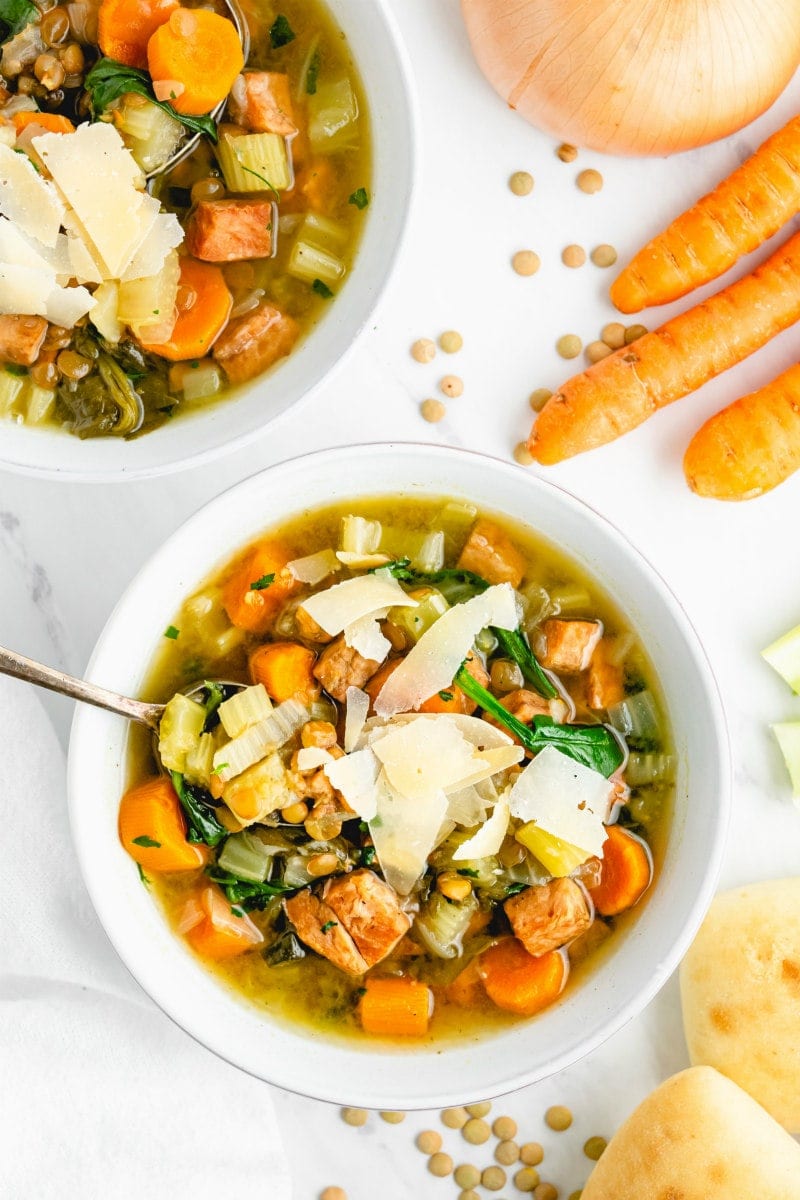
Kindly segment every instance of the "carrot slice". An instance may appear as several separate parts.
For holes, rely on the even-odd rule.
[[[280,703],[296,695],[306,704],[319,696],[320,688],[313,675],[313,667],[316,657],[313,651],[297,643],[282,642],[263,645],[252,653],[249,660],[250,675],[254,683],[262,683],[273,701]]]
[[[422,1036],[427,1032],[433,1009],[433,995],[428,985],[405,978],[368,978],[359,1005],[359,1013],[362,1026],[366,1032],[387,1036]]]
[[[58,133],[70,133],[75,131],[75,125],[65,116],[53,113],[34,111],[28,111],[15,113],[12,118],[17,135],[30,125],[36,125],[49,132]]]
[[[252,550],[224,586],[222,597],[224,607],[233,625],[255,633],[264,633],[284,603],[297,586],[297,581],[285,568],[292,555],[286,546],[276,540],[266,540]]]
[[[178,293],[178,316],[168,341],[160,344],[142,343],[145,349],[172,361],[195,360],[205,356],[228,322],[233,303],[232,294],[228,288],[221,268],[184,256],[180,262],[180,281]]]
[[[102,0],[98,10],[98,43],[103,53],[116,61],[132,67],[143,69],[147,67],[147,48],[149,40],[155,31],[168,20],[171,14],[180,7],[179,0]]]
[[[124,795],[120,804],[118,824],[120,839],[125,849],[142,868],[157,872],[169,872],[199,869],[207,863],[209,856],[207,847],[186,840],[186,823],[178,798],[170,781],[165,777],[157,777],[146,781],[130,790]]]
[[[158,83],[170,84],[171,104],[180,114],[199,115],[208,113],[227,96],[237,76],[244,66],[244,57],[239,36],[232,22],[209,10],[178,7],[170,15],[168,21],[157,28],[150,38],[147,47],[148,67],[158,94]]]
[[[506,938],[484,952],[479,959],[479,969],[486,992],[498,1007],[520,1015],[531,1016],[552,1004],[562,991],[568,974],[568,965],[564,955],[556,949],[538,957],[531,956],[516,938]]]
[[[217,887],[205,887],[199,897],[201,906],[206,914],[205,918],[186,933],[186,939],[199,956],[218,961],[235,957],[252,949],[263,942],[264,937],[249,916],[235,913],[227,899]]]
[[[428,699],[420,706],[419,711],[425,713],[472,715],[479,706],[457,686],[453,682],[449,688],[443,690]],[[486,676],[481,664],[474,652],[469,652],[464,664],[468,672],[481,683],[485,682]]]
[[[643,841],[618,826],[611,826],[606,829],[607,839],[604,845],[600,881],[597,886],[588,889],[597,910],[602,916],[614,916],[635,905],[650,885],[653,873],[652,859],[649,849]]]

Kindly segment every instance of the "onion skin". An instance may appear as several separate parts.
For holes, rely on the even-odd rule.
[[[800,0],[462,0],[462,10],[474,53],[482,72],[505,101],[535,126],[569,143],[603,152],[628,155],[666,155],[703,145],[731,134],[759,116],[783,90],[800,62]]]

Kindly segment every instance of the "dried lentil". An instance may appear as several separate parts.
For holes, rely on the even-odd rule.
[[[502,1141],[511,1139],[517,1134],[517,1124],[514,1119],[508,1116],[500,1116],[493,1122],[492,1129],[495,1136]]]
[[[621,348],[625,343],[625,338],[626,328],[621,322],[612,322],[605,325],[601,331],[601,337],[605,344],[613,350]]]
[[[463,336],[457,331],[453,330],[449,330],[442,333],[439,338],[439,345],[443,352],[450,354],[456,353],[462,349],[463,345]]]
[[[420,411],[423,419],[430,423],[437,423],[443,419],[446,414],[446,407],[443,402],[437,399],[429,398],[422,401],[420,407]]]
[[[590,363],[594,364],[613,353],[612,349],[603,341],[598,340],[588,344],[585,350],[586,356]]]
[[[544,1151],[542,1146],[534,1142],[523,1144],[520,1151],[520,1158],[523,1163],[530,1166],[537,1166],[544,1160]]]
[[[586,252],[583,247],[577,244],[569,244],[562,252],[561,258],[564,265],[573,269],[578,268],[584,265],[586,261]]]
[[[486,1116],[490,1112],[492,1107],[490,1102],[482,1102],[471,1104],[465,1106],[466,1111],[471,1117],[481,1118]]]
[[[462,1135],[467,1142],[474,1145],[480,1145],[485,1143],[491,1135],[491,1131],[488,1123],[479,1118],[470,1118],[463,1127],[462,1131]]]
[[[461,1188],[468,1189],[476,1187],[479,1185],[481,1178],[481,1173],[479,1169],[471,1164],[460,1164],[455,1168],[454,1175],[454,1180]]]
[[[571,1111],[567,1107],[560,1105],[556,1105],[548,1108],[545,1114],[545,1121],[549,1128],[558,1132],[562,1132],[566,1130],[571,1126],[573,1118]]]
[[[534,180],[531,174],[525,171],[517,171],[510,176],[509,183],[509,187],[512,193],[516,196],[521,197],[529,195],[532,191],[534,187]]]
[[[479,1194],[473,1189],[460,1191],[458,1200],[480,1200]]]
[[[368,1118],[368,1114],[367,1110],[359,1108],[343,1108],[341,1114],[345,1123],[353,1127],[360,1127],[365,1125]]]
[[[438,1177],[445,1177],[453,1172],[453,1160],[448,1154],[441,1152],[437,1152],[430,1157],[428,1161],[428,1169],[431,1174]]]
[[[391,1111],[381,1111],[379,1114],[382,1120],[390,1124],[400,1124],[406,1119],[406,1112]]]
[[[423,1153],[427,1155],[431,1155],[439,1151],[442,1146],[442,1137],[438,1132],[431,1130],[426,1130],[419,1133],[416,1139],[416,1147]]]
[[[624,340],[626,345],[630,345],[648,332],[647,327],[641,324],[632,324],[626,328]]]
[[[348,1200],[347,1194],[344,1189],[337,1186],[329,1186],[331,1187],[326,1187],[320,1195],[320,1200]]]
[[[539,256],[534,251],[528,250],[520,250],[513,255],[512,262],[512,266],[515,272],[521,276],[532,276],[539,270],[541,263]]]
[[[607,268],[614,265],[617,261],[618,255],[616,250],[611,244],[600,244],[593,249],[590,256],[593,264],[601,268]]]
[[[519,1191],[532,1193],[538,1185],[540,1181],[540,1177],[538,1171],[533,1167],[525,1167],[516,1172],[513,1179],[514,1185]]]
[[[483,1171],[481,1177],[481,1184],[486,1190],[493,1191],[499,1191],[505,1184],[507,1179],[506,1172],[499,1166],[490,1166]]]
[[[428,338],[421,338],[414,342],[411,348],[411,355],[418,363],[425,364],[430,363],[435,358],[436,352],[436,347],[434,342]]]
[[[558,1189],[553,1185],[548,1182],[544,1182],[535,1187],[533,1195],[535,1200],[558,1200]]]
[[[449,398],[458,398],[463,394],[464,388],[463,380],[459,377],[454,375],[447,375],[440,380],[439,385],[440,391]]]
[[[582,347],[582,341],[577,335],[571,334],[561,336],[556,343],[556,349],[561,358],[570,359],[576,358],[581,353]]]
[[[525,467],[531,466],[534,461],[534,459],[527,446],[526,442],[522,441],[516,445],[513,452],[513,456],[518,465]]]
[[[583,1150],[586,1157],[593,1161],[597,1161],[606,1149],[607,1141],[603,1137],[595,1136],[588,1139],[584,1145]]]
[[[563,143],[557,149],[556,153],[558,157],[562,162],[569,163],[573,162],[578,156],[578,149],[573,144]]]
[[[551,390],[546,388],[538,388],[533,391],[529,398],[529,404],[532,410],[537,412],[541,410],[553,394]]]
[[[603,177],[600,172],[594,169],[587,169],[580,172],[576,181],[578,188],[583,192],[587,194],[594,194],[598,192],[602,189],[604,182]]]
[[[505,1166],[509,1166],[519,1161],[520,1155],[520,1150],[516,1143],[512,1140],[501,1140],[495,1149],[494,1156],[497,1162]]]
[[[462,1129],[466,1124],[469,1118],[466,1110],[462,1107],[447,1108],[441,1112],[441,1121],[447,1128],[454,1129]]]

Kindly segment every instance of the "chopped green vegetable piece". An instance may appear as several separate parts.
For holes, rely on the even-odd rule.
[[[514,896],[525,890],[530,885],[520,882],[518,883],[514,883],[506,887],[505,891],[507,896]]]
[[[480,873],[478,870],[470,868],[457,868],[457,874],[470,878],[480,878]]]
[[[28,0],[0,0],[0,41],[4,42],[21,31],[29,24],[39,20],[40,14],[36,6]]]
[[[365,866],[370,866],[375,862],[376,856],[376,851],[374,846],[370,845],[363,848],[360,855],[360,865]]]
[[[306,954],[305,949],[294,932],[287,931],[281,935],[268,947],[262,951],[262,957],[269,966],[273,967],[304,958]]]
[[[165,631],[164,634],[165,637],[172,640],[176,640],[179,636],[180,632],[178,628],[173,625],[169,625]]]
[[[320,928],[322,933],[327,933],[334,927],[338,927],[338,922],[333,920],[329,920],[323,924]]]
[[[11,363],[6,363],[4,366],[4,370],[9,374],[16,377],[24,377],[28,375],[28,369],[27,367]]]
[[[800,694],[800,624],[762,650],[762,656],[781,676],[789,685],[795,693]]]
[[[454,693],[450,691],[440,691],[438,694],[440,699],[446,703],[452,701],[454,697]]]
[[[312,291],[323,298],[328,299],[332,298],[334,294],[327,284],[322,280],[317,278],[312,282]]]
[[[204,685],[206,698],[205,703],[206,718],[211,717],[225,700],[225,689],[219,682],[205,680]]]
[[[777,740],[791,780],[795,803],[800,807],[800,722],[785,722],[775,724],[771,726]]]
[[[318,80],[321,62],[319,50],[315,50],[309,62],[306,78],[306,93],[309,95],[315,95],[317,91]]]
[[[516,662],[526,680],[539,694],[548,699],[556,698],[559,693],[538,662],[521,630],[511,631],[493,627],[493,631],[503,651]]]
[[[239,917],[243,917],[246,915],[245,910],[237,906],[231,906],[231,912],[235,915]]]
[[[170,772],[174,787],[187,819],[189,830],[187,841],[198,843],[203,843],[215,848],[228,836],[228,832],[219,821],[213,806],[205,797],[205,793],[200,789],[186,783],[184,777],[179,771]]]
[[[133,844],[147,848],[161,848],[161,843],[152,839],[147,835],[142,835],[132,839]]]
[[[218,136],[216,124],[211,116],[193,116],[180,113],[170,104],[156,99],[150,77],[145,72],[117,62],[107,56],[98,60],[85,77],[84,85],[89,95],[93,115],[97,120],[112,103],[129,92],[144,96],[192,132],[204,134],[215,144]],[[0,0],[1,5],[6,0]]]
[[[258,591],[267,589],[274,583],[275,577],[275,573],[263,575],[258,579],[250,583],[250,590],[254,590]]]
[[[137,863],[137,867],[140,880],[144,886],[149,887],[150,885],[150,879],[144,872],[141,864]]]
[[[356,207],[360,210],[365,209],[369,203],[369,199],[367,191],[363,186],[352,193],[349,198],[348,203]]]
[[[207,868],[206,873],[212,880],[220,885],[230,903],[239,905],[246,911],[263,910],[271,899],[298,889],[279,882],[257,882],[243,880],[232,874],[220,869],[217,865]]]
[[[270,41],[273,49],[278,49],[288,44],[295,39],[296,35],[285,15],[279,14],[273,23],[270,29]]]

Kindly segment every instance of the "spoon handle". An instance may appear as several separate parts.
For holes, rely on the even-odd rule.
[[[112,712],[157,730],[163,710],[163,705],[143,702],[117,694],[39,663],[6,648],[0,646],[0,674],[5,674]]]

